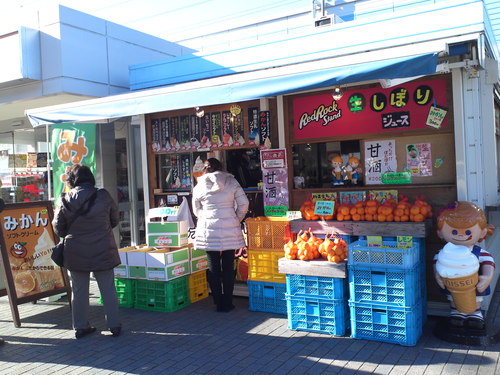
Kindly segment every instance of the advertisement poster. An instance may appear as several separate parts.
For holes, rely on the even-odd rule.
[[[370,190],[368,193],[368,199],[374,199],[378,201],[382,204],[386,202],[388,200],[393,200],[398,201],[398,191],[396,190]]]
[[[310,139],[358,134],[390,132],[397,130],[405,130],[437,128],[444,128],[448,126],[448,118],[445,111],[437,112],[437,107],[447,108],[447,91],[445,79],[440,78],[416,82],[408,82],[400,85],[385,89],[381,87],[346,91],[341,99],[335,100],[331,94],[314,95],[305,97],[298,97],[293,100],[294,115],[294,131],[293,136],[295,140]]]
[[[27,168],[36,168],[37,166],[37,153],[34,153],[28,152],[27,157]]]
[[[417,176],[421,177],[426,176],[432,176],[432,166],[431,143],[419,143],[417,144],[407,144],[405,149],[406,151],[406,159],[407,169],[411,174],[411,176]]]
[[[396,172],[397,165],[395,145],[395,140],[384,140],[382,141],[367,141],[364,146],[365,156],[365,180],[367,185],[372,184],[382,184],[382,173]]]
[[[263,177],[264,211],[266,216],[285,216],[288,209],[289,202],[288,185],[288,173],[286,159],[286,149],[274,149],[272,150],[261,150],[261,165]]]
[[[57,124],[52,125],[51,152],[53,175],[53,186],[54,196],[58,197],[61,192],[69,190],[66,184],[66,171],[75,164],[83,164],[88,166],[95,175],[95,159],[96,137],[96,124]]]
[[[55,244],[48,208],[42,207],[33,207],[28,206],[15,209],[7,209],[2,212],[2,234],[9,267],[11,272],[17,298],[35,295],[65,286],[61,269],[50,259],[52,248]]]
[[[7,150],[0,150],[0,169],[8,169],[9,167],[9,151]]]
[[[366,199],[366,192],[362,191],[355,191],[351,192],[340,192],[340,204],[351,204],[353,205],[359,202],[364,202]]]

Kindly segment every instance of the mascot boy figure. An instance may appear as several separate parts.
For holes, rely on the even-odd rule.
[[[473,203],[462,201],[457,201],[451,203],[438,214],[437,220],[438,236],[448,243],[434,256],[434,273],[437,283],[444,293],[448,295],[450,301],[451,309],[448,321],[450,326],[460,329],[485,330],[485,322],[480,308],[483,297],[490,294],[490,285],[494,275],[495,263],[490,253],[476,244],[482,241],[493,232],[495,226],[487,224],[486,217],[482,209]]]

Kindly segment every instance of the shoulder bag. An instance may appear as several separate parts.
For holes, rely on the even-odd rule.
[[[62,238],[57,245],[52,248],[51,258],[56,265],[63,268],[64,262],[64,258],[65,238]],[[92,205],[95,200],[96,196],[98,190],[96,189],[95,191],[84,203],[76,212],[72,220],[68,222],[67,229],[68,233],[71,226],[78,216],[86,214],[90,209]],[[84,214],[83,212],[83,208],[88,201],[89,203]],[[64,197],[62,197],[62,204],[65,205]]]

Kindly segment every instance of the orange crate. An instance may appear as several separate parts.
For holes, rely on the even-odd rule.
[[[289,220],[282,217],[259,217],[255,218],[251,218],[246,220],[248,247],[251,250],[259,250],[268,249],[276,251],[278,250],[282,250],[287,241],[291,237]]]
[[[248,250],[248,280],[275,283],[286,283],[286,274],[278,273],[278,260],[284,257],[284,250],[274,251],[269,249],[261,251],[259,250]]]

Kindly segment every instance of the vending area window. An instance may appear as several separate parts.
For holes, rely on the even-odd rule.
[[[256,147],[251,149],[242,149],[228,150],[226,153],[226,168],[229,173],[233,174],[243,188],[246,189],[257,188],[259,183],[262,179],[262,173],[260,165],[260,152]]]
[[[349,186],[349,181],[344,181],[335,184],[333,171],[332,158],[337,163],[344,172],[350,158],[355,157],[361,160],[360,147],[360,140],[349,141],[341,141],[317,143],[298,144],[292,145],[293,161],[294,189],[309,188],[327,188],[336,185],[342,185]],[[345,174],[343,172],[342,179]]]

